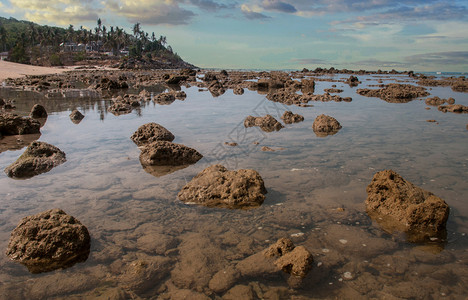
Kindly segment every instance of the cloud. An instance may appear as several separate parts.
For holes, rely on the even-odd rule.
[[[250,20],[261,20],[270,19],[270,17],[259,12],[257,7],[249,7],[248,5],[244,4],[241,5],[241,10],[245,17]]]
[[[189,0],[188,3],[192,4],[205,11],[211,12],[215,12],[220,10],[223,9],[231,9],[235,7],[235,6],[236,5],[232,4],[227,5],[222,3],[218,3],[211,0]]]
[[[151,25],[163,24],[178,25],[189,24],[192,19],[195,15],[195,13],[189,10],[180,7],[178,2],[173,0],[114,0],[105,2],[106,8],[121,16],[124,16],[129,22],[136,23],[141,23]]]
[[[468,51],[450,51],[448,52],[442,52],[426,53],[409,56],[404,59],[412,64],[424,66],[423,65],[431,66],[434,65],[468,65]]]
[[[276,0],[264,0],[261,5],[265,10],[269,10],[281,12],[286,13],[296,13],[297,9],[291,4],[284,2],[283,2]]]
[[[90,8],[94,1],[62,0],[56,0],[52,1],[46,0],[10,0],[12,7],[24,10],[26,18],[31,21],[40,23],[44,22],[49,23],[54,23],[62,25],[67,25],[73,23],[78,23],[97,20],[99,10],[95,8]]]

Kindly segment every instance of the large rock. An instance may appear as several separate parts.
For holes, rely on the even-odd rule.
[[[255,207],[259,206],[264,202],[266,191],[263,180],[257,171],[247,169],[243,169],[236,171],[230,171],[221,165],[214,165],[205,169],[195,177],[187,184],[183,188],[178,194],[180,200],[187,203],[194,203],[212,207],[225,207],[232,208]]]
[[[23,218],[18,226],[12,231],[10,240],[7,248],[6,255],[12,259],[25,265],[31,273],[38,273],[51,271],[56,269],[69,267],[78,262],[85,261],[89,255],[90,247],[90,237],[87,228],[83,225],[75,218],[66,214],[62,209],[52,209],[41,213]]]
[[[54,167],[60,165],[66,161],[65,153],[58,148],[45,142],[35,141],[29,145],[24,153],[12,164],[5,169],[5,173],[10,177],[15,178],[29,178],[49,171]]]
[[[137,131],[130,137],[133,142],[139,146],[145,145],[157,141],[167,141],[172,142],[175,138],[173,134],[168,130],[164,127],[156,123],[149,123],[143,125],[139,127]]]
[[[170,142],[166,141],[156,141],[152,143],[145,146],[142,150],[140,157],[140,161],[143,166],[148,165],[169,166],[173,166],[194,164],[203,157],[197,150],[188,147],[183,145]]]
[[[375,174],[371,182],[367,188],[366,210],[370,217],[374,219],[387,231],[393,232],[394,230],[406,232],[408,241],[415,242],[420,242],[432,237],[444,237],[446,224],[449,214],[449,207],[445,201],[431,193],[420,188],[405,180],[398,174],[391,170],[385,170]]]
[[[248,116],[244,121],[244,125],[246,128],[256,126],[260,127],[263,131],[267,132],[278,131],[283,128],[285,127],[273,117],[271,115],[267,114],[266,116],[262,117],[258,117]]]
[[[9,113],[0,113],[0,136],[16,135],[31,134],[40,133],[40,122],[29,117],[23,118],[15,114]]]
[[[468,113],[468,106],[466,106],[459,104],[455,104],[451,105],[440,105],[438,108],[438,110],[443,112],[462,113]]]
[[[424,87],[420,87],[407,84],[389,84],[383,88],[375,90],[367,89],[358,89],[357,92],[358,94],[369,97],[378,97],[388,102],[395,103],[406,103],[411,101],[416,98],[421,97],[428,96],[429,94]]]
[[[324,137],[329,135],[333,135],[337,133],[342,127],[338,121],[334,118],[333,117],[322,114],[323,115],[320,115],[314,120],[312,128],[316,135],[320,137]]]
[[[30,113],[30,117],[36,119],[47,118],[48,116],[46,109],[42,105],[38,104],[35,104],[32,109]]]

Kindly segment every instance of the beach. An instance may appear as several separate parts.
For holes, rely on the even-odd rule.
[[[44,67],[28,65],[15,63],[4,61],[0,61],[0,82],[2,82],[8,78],[17,78],[28,75],[36,75],[57,74],[62,73],[69,70],[68,68],[60,67]]]

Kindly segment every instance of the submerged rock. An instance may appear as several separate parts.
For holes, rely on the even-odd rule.
[[[194,164],[203,157],[199,152],[194,149],[188,147],[183,145],[170,142],[166,141],[156,141],[152,143],[145,146],[142,150],[140,157],[140,161],[143,166],[148,165],[170,166],[187,165]]]
[[[10,177],[15,178],[29,178],[49,171],[54,167],[60,165],[66,161],[65,153],[58,148],[45,142],[34,141],[29,145],[24,153],[12,164],[5,169],[5,173]]]
[[[38,104],[35,104],[32,109],[30,113],[30,117],[32,118],[39,119],[47,118],[48,116],[46,109],[42,105]]]
[[[406,232],[408,241],[415,242],[421,242],[426,240],[431,237],[444,237],[446,233],[445,229],[447,220],[449,215],[449,207],[445,201],[431,193],[420,188],[407,181],[394,171],[390,170],[385,170],[375,174],[371,182],[367,188],[366,210],[370,217],[374,219],[387,231],[393,232],[394,230]]]
[[[90,249],[90,237],[87,228],[72,216],[68,215],[61,209],[52,209],[41,213],[23,218],[18,226],[12,231],[11,236],[6,253],[11,259],[19,262],[25,265],[31,273],[38,273],[51,271],[57,269],[70,267],[76,263],[85,261],[88,257]]]
[[[139,146],[145,145],[157,141],[167,141],[172,142],[175,138],[173,134],[168,130],[164,127],[156,123],[148,123],[139,127],[138,129],[130,138],[133,142]]]
[[[342,127],[338,121],[334,118],[333,117],[322,114],[317,117],[314,121],[312,128],[316,135],[320,137],[325,137],[329,135],[333,135],[337,133]]]
[[[33,134],[40,133],[40,122],[29,117],[23,118],[15,114],[9,113],[0,113],[0,136],[16,135]]]
[[[276,243],[272,245],[263,252],[263,255],[270,258],[277,258],[274,263],[277,267],[285,272],[296,276],[305,277],[310,269],[312,268],[313,258],[312,254],[304,247],[302,246],[295,247],[295,246],[291,240],[286,238],[280,238]]]
[[[84,115],[79,111],[75,109],[75,110],[72,111],[69,116],[71,120],[74,124],[79,124],[84,117]]]
[[[437,106],[442,105],[446,103],[450,104],[454,104],[455,103],[455,99],[454,98],[442,99],[440,97],[436,96],[435,97],[429,98],[426,99],[425,102],[427,105]]]
[[[285,127],[273,117],[271,115],[267,114],[266,116],[262,117],[258,117],[248,116],[244,121],[244,125],[246,128],[256,126],[260,127],[263,131],[267,132],[278,131],[283,128]]]
[[[230,171],[221,165],[214,165],[205,169],[191,180],[188,184],[186,184],[178,194],[179,199],[184,202],[204,205],[210,207],[246,208],[259,206],[264,202],[266,191],[263,180],[257,171],[247,169],[243,169],[235,171]]]
[[[296,123],[304,121],[304,117],[303,116],[298,114],[294,114],[290,111],[287,111],[282,115],[281,120],[282,118],[285,124],[289,124]]]

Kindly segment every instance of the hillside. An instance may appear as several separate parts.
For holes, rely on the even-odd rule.
[[[194,67],[183,61],[167,42],[166,37],[161,35],[157,38],[154,33],[150,35],[142,30],[139,23],[135,24],[133,28],[133,34],[129,34],[121,28],[112,26],[107,27],[98,19],[96,28],[88,30],[82,27],[75,29],[72,24],[66,29],[59,27],[37,25],[32,22],[0,17],[0,52],[8,52],[8,61],[42,66],[54,66],[96,64],[119,66],[123,68],[145,68],[149,69]]]

